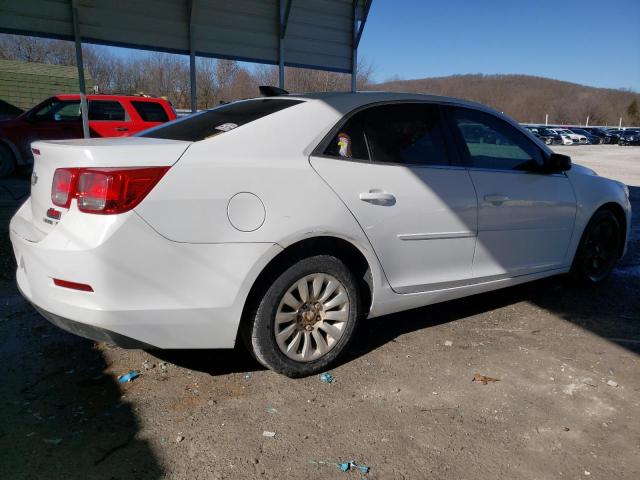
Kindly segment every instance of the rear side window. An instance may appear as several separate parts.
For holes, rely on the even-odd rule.
[[[366,136],[371,151],[372,161],[382,163],[395,163],[411,165],[449,165],[445,146],[439,110],[438,105],[426,104],[395,104],[372,108],[368,111],[365,128]]]
[[[370,160],[362,123],[365,116],[361,115],[365,112],[361,112],[355,115],[343,125],[327,147],[324,153],[326,155],[343,158],[349,158],[361,160]]]
[[[265,99],[235,102],[209,110],[189,115],[142,132],[139,136],[143,137],[190,141],[199,141],[228,131],[302,102],[298,100]]]
[[[438,105],[424,104],[390,104],[366,109],[356,114],[342,126],[323,154],[337,157],[370,160],[377,163],[387,163],[411,165],[449,165],[448,158],[446,153],[439,109]]]
[[[89,120],[96,121],[127,121],[125,111],[121,104],[116,101],[94,100],[89,101]]]
[[[169,119],[165,110],[161,104],[157,102],[147,101],[131,101],[131,103],[144,122],[167,122]]]
[[[454,122],[463,140],[468,154],[469,166],[476,168],[511,170],[530,170],[543,163],[542,153],[535,144],[524,135],[506,122],[492,115],[480,111],[457,107],[452,109]]]

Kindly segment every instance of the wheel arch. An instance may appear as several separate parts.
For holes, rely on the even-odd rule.
[[[255,307],[260,296],[267,288],[273,278],[300,259],[315,255],[326,254],[332,255],[344,262],[347,267],[352,271],[358,280],[360,291],[363,297],[364,319],[369,314],[373,300],[373,277],[371,264],[364,253],[352,242],[339,236],[327,235],[318,235],[296,241],[288,245],[266,264],[253,282],[245,301],[243,307],[239,332],[249,323],[252,312]]]
[[[622,229],[622,234],[620,240],[619,250],[618,253],[619,257],[623,255],[626,242],[628,225],[627,224],[627,219],[624,208],[617,202],[607,202],[602,205],[593,213],[592,218],[598,211],[605,210],[609,210],[613,213],[620,224]]]

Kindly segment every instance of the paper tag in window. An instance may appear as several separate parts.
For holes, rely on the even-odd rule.
[[[225,123],[215,127],[215,130],[217,130],[225,132],[229,131],[238,127],[238,125],[234,123]]]

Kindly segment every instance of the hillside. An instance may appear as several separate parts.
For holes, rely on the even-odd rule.
[[[492,75],[471,74],[444,77],[391,81],[369,85],[368,89],[426,93],[464,98],[488,105],[511,116],[521,122],[544,122],[545,114],[549,114],[549,123],[572,124],[584,124],[586,117],[590,117],[589,123],[593,125],[618,125],[619,117],[623,117],[623,124],[640,125],[640,114],[633,115],[632,103],[636,100],[636,106],[640,105],[640,94],[622,90],[596,88],[547,78],[524,75]]]

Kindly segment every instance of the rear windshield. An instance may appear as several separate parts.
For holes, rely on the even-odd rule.
[[[220,106],[213,109],[193,114],[142,132],[138,136],[145,137],[189,141],[198,141],[215,136],[276,112],[300,103],[300,100],[265,99],[253,100],[236,102]]]

